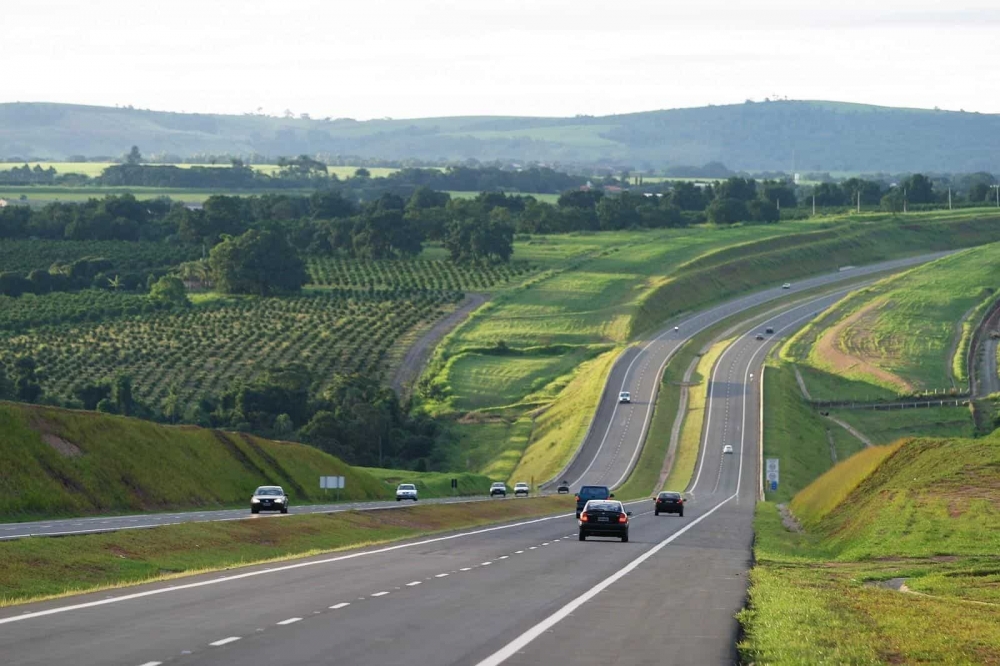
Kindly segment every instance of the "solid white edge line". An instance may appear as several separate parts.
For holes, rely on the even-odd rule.
[[[557,611],[526,631],[502,648],[479,662],[476,666],[497,666],[516,654],[538,637],[564,619],[599,593],[629,573],[680,536],[697,525],[735,497],[735,493],[719,503],[710,510],[659,543],[616,572],[561,608]]]
[[[217,647],[221,646],[237,641],[241,639],[241,637],[233,636],[210,643],[209,645],[213,647]]]
[[[136,599],[254,577],[262,575],[321,565],[436,543],[544,522],[568,517],[573,514],[566,513],[505,525],[496,526],[408,543],[333,557],[254,571],[181,585],[177,585],[124,595],[113,598],[64,606],[2,618],[0,620],[1,625],[78,610],[86,609],[124,601]]]
[[[300,617],[293,617],[276,623],[276,625],[281,626],[289,625],[298,622],[303,619]]]

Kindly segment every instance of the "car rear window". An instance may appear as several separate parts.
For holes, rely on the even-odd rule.
[[[405,490],[415,490],[415,486],[412,484],[401,484],[398,489]]]
[[[616,502],[601,502],[591,501],[587,506],[587,511],[610,511],[621,512],[621,505]]]
[[[610,492],[607,487],[599,486],[585,486],[581,488],[579,495],[583,499],[608,499]]]
[[[680,499],[680,493],[672,492],[665,492],[660,494],[660,499]]]

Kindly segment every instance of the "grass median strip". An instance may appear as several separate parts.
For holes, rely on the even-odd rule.
[[[135,584],[252,564],[314,555],[442,532],[569,511],[572,500],[566,496],[442,505],[422,505],[389,510],[355,511],[301,516],[250,518],[238,521],[182,524],[141,530],[58,538],[28,539],[0,543],[0,558],[6,563],[0,570],[0,606],[40,599]]]

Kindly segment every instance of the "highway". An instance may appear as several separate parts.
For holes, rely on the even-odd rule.
[[[250,514],[248,497],[247,508],[219,510],[199,510],[170,513],[156,513],[47,520],[17,523],[0,523],[0,541],[30,537],[61,536],[149,528],[188,522],[207,522],[252,519],[268,519],[315,513],[333,513],[352,510],[392,509],[412,505],[411,501],[372,501],[301,505],[291,504],[288,514],[272,513]],[[491,501],[487,496],[466,496],[450,498],[429,498],[417,501],[421,504],[442,504],[481,501]]]
[[[397,662],[432,664],[733,664],[738,627],[732,615],[743,605],[751,560],[752,520],[758,481],[758,393],[754,381],[768,349],[840,296],[833,294],[779,311],[738,339],[721,358],[712,375],[703,448],[684,517],[654,516],[649,498],[628,505],[633,514],[629,543],[598,539],[578,542],[572,513],[360,550],[0,609],[0,654],[5,664],[112,664],[154,666],[161,664],[329,663],[382,664]],[[772,325],[776,334],[757,342],[752,333]],[[722,444],[733,444],[734,455],[722,455]]]
[[[676,351],[691,337],[733,315],[784,296],[888,270],[902,269],[942,257],[949,253],[942,252],[843,270],[814,277],[794,283],[790,289],[776,287],[747,295],[683,318],[631,346],[617,359],[610,372],[592,424],[575,456],[562,472],[540,487],[551,490],[560,480],[568,480],[573,491],[583,485],[605,485],[615,488],[625,482],[638,460],[653,411],[655,395],[663,368]],[[630,391],[632,403],[619,405],[617,398],[620,391]]]

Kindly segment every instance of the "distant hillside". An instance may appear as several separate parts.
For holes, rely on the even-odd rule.
[[[366,121],[281,119],[267,117],[172,113],[115,108],[39,103],[0,104],[0,156],[67,158],[72,155],[120,155],[135,143],[147,154],[170,153],[184,157],[200,153],[231,154],[357,156],[390,159],[509,159],[529,161],[621,165],[645,169],[719,161],[739,170],[830,171],[1000,171],[1000,115],[896,108],[830,102],[776,101],[596,117],[552,118],[504,117],[465,117]]]

